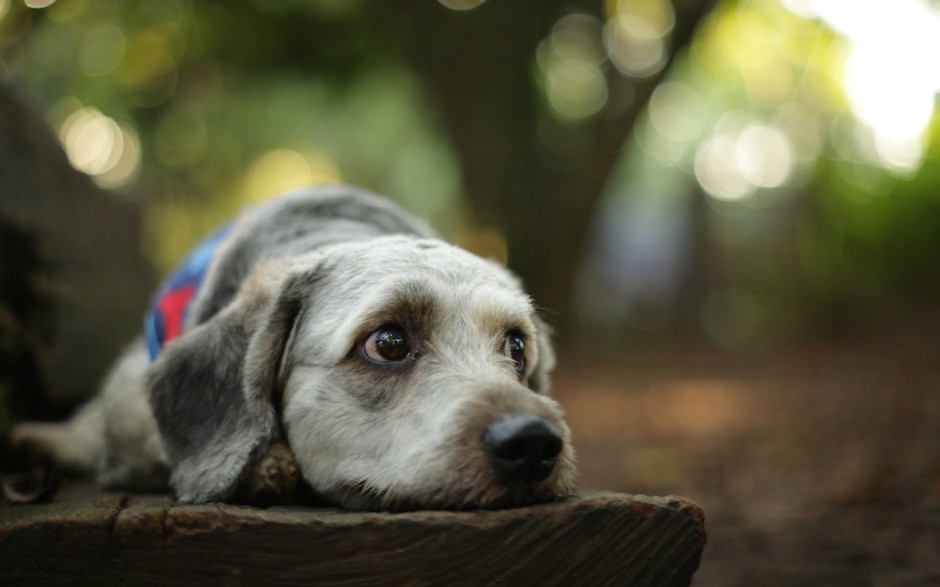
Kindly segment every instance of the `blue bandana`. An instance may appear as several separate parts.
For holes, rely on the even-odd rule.
[[[219,245],[229,233],[232,225],[228,224],[201,242],[186,259],[162,284],[153,299],[144,319],[144,333],[151,360],[155,360],[165,343],[177,337],[181,334],[190,305],[203,280],[212,259]]]

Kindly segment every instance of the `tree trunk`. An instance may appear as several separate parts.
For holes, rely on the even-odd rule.
[[[442,118],[462,162],[463,184],[477,225],[496,228],[506,235],[510,253],[509,264],[520,275],[540,306],[562,313],[560,327],[571,318],[572,286],[583,255],[593,213],[612,169],[621,158],[626,139],[654,89],[669,68],[646,80],[627,80],[610,65],[607,74],[610,98],[598,116],[571,129],[558,128],[565,135],[562,147],[547,145],[543,137],[545,120],[540,120],[540,96],[533,75],[536,48],[554,23],[543,15],[561,16],[572,7],[603,19],[601,1],[576,4],[551,0],[515,0],[511,2],[487,2],[471,12],[450,12],[433,2],[407,2],[413,29],[409,38],[416,40],[407,52]],[[670,62],[690,41],[696,27],[712,4],[707,0],[675,2],[676,22],[671,36]]]

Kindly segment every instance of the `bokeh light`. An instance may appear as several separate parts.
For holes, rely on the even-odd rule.
[[[725,201],[733,201],[742,199],[750,195],[753,191],[753,187],[742,174],[737,159],[738,152],[736,136],[722,132],[713,136],[701,144],[695,156],[694,167],[695,176],[705,191],[714,198]]]
[[[651,122],[657,131],[668,139],[678,141],[692,141],[699,137],[703,129],[706,114],[703,110],[700,95],[688,84],[676,80],[659,84],[651,96],[648,108],[648,114]]]
[[[675,16],[671,3],[664,0],[635,0],[631,1],[619,0],[608,10],[610,17],[604,27],[603,39],[606,50],[612,62],[623,74],[635,78],[645,78],[656,74],[665,66],[667,59],[667,39],[674,25]]]
[[[114,165],[93,177],[97,184],[102,187],[119,191],[133,185],[140,173],[141,153],[140,140],[134,128],[127,124],[119,124],[122,138],[122,150]]]
[[[712,339],[736,340],[750,337],[721,331],[721,324],[738,319],[739,333],[754,331],[735,309],[761,299],[755,281],[775,279],[746,268],[746,259],[770,251],[799,265],[812,255],[825,268],[839,263],[836,241],[824,242],[828,230],[853,230],[862,237],[886,230],[906,188],[919,201],[932,197],[922,186],[936,156],[936,94],[940,86],[938,5],[928,0],[900,0],[890,8],[829,0],[731,0],[713,3],[686,45],[688,6],[668,0],[606,0],[571,13],[547,10],[527,29],[545,34],[528,64],[542,105],[530,146],[536,159],[541,149],[574,164],[602,138],[608,153],[624,152],[623,168],[610,177],[609,197],[632,202],[602,224],[604,256],[593,259],[608,288],[595,316],[611,332],[628,328],[664,332],[670,328],[691,267],[701,265],[707,279],[740,278],[741,284],[705,283],[682,319],[699,326]],[[372,17],[360,4],[334,0],[258,8],[256,13],[179,0],[122,5],[74,0],[52,3],[41,13],[12,0],[0,0],[6,64],[29,92],[52,104],[65,93],[82,102],[56,106],[48,115],[75,166],[110,188],[132,186],[144,160],[149,167],[142,207],[176,206],[177,213],[154,217],[171,224],[178,215],[192,217],[192,230],[181,228],[181,243],[164,243],[156,257],[164,268],[201,234],[244,205],[302,185],[347,181],[386,193],[483,254],[505,259],[506,235],[486,226],[466,226],[469,216],[465,150],[450,143],[452,126],[430,113],[437,98],[422,84],[425,73],[406,54],[387,60],[370,44],[371,57],[344,46],[322,54],[314,44],[297,54],[280,19],[293,11],[315,28],[325,18],[355,29]],[[504,7],[478,0],[439,0],[428,14],[452,24],[469,16],[449,12],[482,8],[471,20],[494,15]],[[800,283],[836,281],[820,269]],[[618,145],[617,128],[629,128],[626,143]],[[250,39],[243,34],[261,24],[269,27]],[[155,234],[177,233],[167,225]],[[587,176],[593,165],[577,165]],[[602,291],[591,282],[583,290]]]
[[[315,184],[339,183],[342,179],[338,168],[329,156],[315,152],[305,155],[295,150],[283,148],[270,151],[257,158],[249,170],[249,187],[248,200],[256,202],[293,189]]]
[[[623,15],[610,20],[605,26],[604,42],[611,59],[621,72],[635,78],[644,78],[656,74],[664,67],[666,60],[666,47],[661,35],[645,20],[627,15]]]
[[[136,132],[128,125],[121,125],[96,109],[85,107],[76,110],[64,120],[59,129],[58,135],[71,164],[78,170],[88,174],[102,187],[111,188],[123,187],[131,182],[137,174],[140,161],[140,145]]]
[[[785,184],[790,175],[793,165],[792,149],[788,137],[779,129],[771,126],[754,123],[747,126],[737,139],[735,158],[743,176],[753,186],[761,188],[774,188]]]
[[[748,122],[742,125],[739,116],[731,115],[722,119],[715,134],[700,146],[695,158],[694,169],[696,177],[707,193],[717,199],[727,201],[740,200],[750,195],[758,188],[775,188],[786,184],[794,168],[793,150],[786,134],[776,127],[755,122]]]
[[[704,130],[708,115],[699,93],[688,84],[677,81],[662,82],[654,91],[648,104],[647,115],[638,125],[636,135],[640,146],[648,156],[647,163],[658,167],[667,166],[677,166],[683,164],[694,143],[701,135]]]
[[[60,131],[60,136],[72,165],[81,171],[91,174],[98,174],[110,168],[116,161],[115,155],[119,155],[122,148],[122,139],[120,129],[114,121],[93,108],[84,108],[76,112],[66,120]]]
[[[599,112],[608,101],[608,85],[601,65],[606,60],[601,43],[602,24],[597,18],[581,14],[570,14],[558,20],[553,27],[551,33],[539,46],[537,53],[537,61],[544,76],[544,83],[547,100],[552,110],[560,119],[575,121],[588,118]]]

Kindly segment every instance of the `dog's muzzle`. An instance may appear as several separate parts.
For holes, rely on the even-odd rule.
[[[500,475],[509,481],[534,483],[548,478],[552,472],[563,447],[563,440],[556,427],[543,418],[529,415],[511,415],[497,419],[486,427],[482,439],[484,450],[489,461]]]

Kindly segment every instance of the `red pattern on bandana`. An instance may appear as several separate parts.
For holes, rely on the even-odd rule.
[[[165,334],[164,342],[171,340],[179,336],[182,331],[184,312],[196,291],[196,284],[188,284],[180,288],[169,292],[159,300],[158,307],[164,318]]]

